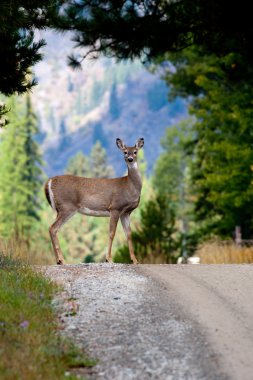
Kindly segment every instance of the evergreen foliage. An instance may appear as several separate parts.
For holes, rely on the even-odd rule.
[[[9,1],[3,0],[0,4],[0,71],[2,74],[0,77],[0,91],[6,95],[11,95],[15,93],[23,93],[32,88],[37,82],[31,74],[31,67],[41,60],[42,56],[40,52],[41,48],[45,45],[45,41],[41,39],[35,42],[34,33],[35,29],[42,29],[49,26],[59,6],[62,1],[48,0],[17,0]]]
[[[194,120],[189,118],[182,121],[176,125],[167,129],[166,134],[161,143],[163,150],[157,161],[154,169],[153,178],[154,188],[161,194],[166,195],[170,206],[174,211],[177,222],[177,226],[181,241],[180,246],[182,254],[189,255],[196,244],[197,236],[196,226],[194,222],[194,205],[195,195],[192,189],[191,176],[192,166],[195,158],[192,149],[192,144],[196,134],[193,128],[193,124]]]
[[[0,103],[0,128],[6,125],[7,123],[8,125],[8,120],[5,116],[9,111],[9,110],[6,105],[5,103],[1,102]]]
[[[175,2],[134,0],[124,1],[75,0],[70,2],[65,0],[14,0],[10,2],[5,0],[0,3],[1,22],[0,27],[0,53],[1,59],[0,66],[1,72],[6,74],[0,77],[0,91],[7,95],[25,92],[35,84],[34,78],[30,75],[31,69],[41,58],[40,48],[46,43],[42,40],[34,42],[34,30],[49,27],[62,31],[74,31],[77,47],[89,47],[86,55],[92,53],[94,57],[101,53],[121,59],[137,57],[151,59],[156,58],[168,52],[177,52],[192,45],[202,48],[206,54],[213,53],[222,57],[232,52],[242,54],[249,65],[253,60],[253,53],[252,42],[253,34],[250,3],[245,1],[239,6],[235,3],[228,4],[225,0],[194,1],[194,5],[190,0],[180,0]],[[69,63],[75,68],[80,66],[80,59],[73,56],[69,58]]]
[[[88,177],[90,176],[89,160],[81,151],[76,154],[76,155],[71,157],[68,162],[65,172],[67,173],[65,174],[72,174],[72,175]]]
[[[107,161],[107,154],[105,150],[99,141],[97,141],[93,147],[90,154],[90,168],[91,176],[97,178],[106,178],[113,177],[114,173],[112,166],[108,166]]]
[[[139,260],[142,262],[153,262],[154,258],[160,257],[164,262],[169,263],[175,262],[176,256],[175,252],[177,248],[177,244],[175,220],[175,213],[170,207],[168,198],[163,194],[157,194],[155,198],[148,201],[141,210],[141,214],[140,225],[138,231],[132,233],[133,244]],[[114,257],[114,262],[130,263],[128,247],[125,245],[118,250]]]
[[[192,129],[193,120],[189,119],[185,119],[176,125],[168,128],[165,137],[162,139],[161,144],[163,150],[161,154],[158,158],[155,165],[153,178],[154,186],[160,193],[166,193],[171,203],[175,209],[182,209],[183,205],[186,201],[185,197],[189,196],[186,190],[188,186],[188,175],[192,161],[192,154],[186,150],[188,149],[194,137],[194,132]]]
[[[251,238],[253,234],[252,214],[253,195],[252,182],[253,178],[252,163],[253,158],[252,147],[253,140],[252,129],[252,87],[250,83],[253,77],[253,71],[251,66],[245,66],[242,56],[234,53],[218,58],[213,55],[204,55],[202,51],[195,47],[184,51],[176,56],[172,55],[168,56],[176,66],[174,72],[167,70],[165,77],[172,86],[171,91],[171,96],[180,95],[186,97],[191,96],[190,112],[197,118],[194,124],[195,135],[192,141],[192,151],[195,158],[192,167],[192,185],[195,196],[195,214],[201,228],[201,236],[209,236],[218,235],[224,237],[232,237],[235,226],[241,226],[244,239]]]
[[[89,262],[94,262],[105,259],[104,255],[108,240],[107,228],[108,218],[87,217],[79,214],[73,217],[63,228],[61,232],[61,243],[64,247],[64,251],[67,252],[67,260],[69,256],[71,262],[86,262],[86,258],[88,257]]]
[[[56,26],[61,30],[74,30],[77,47],[89,47],[89,53],[95,56],[102,53],[122,59],[146,56],[149,59],[163,55],[166,51],[176,52],[194,44],[203,48],[205,52],[212,53],[222,56],[230,52],[242,53],[252,64],[253,56],[252,40],[253,36],[250,3],[245,1],[240,6],[235,2],[228,5],[225,0],[212,0],[206,1],[200,0],[193,2],[189,0],[169,1],[122,0],[118,1],[111,0],[103,1],[92,0],[88,2],[84,0],[77,0],[66,3],[63,14],[56,20]],[[75,68],[81,61],[73,56],[71,62]]]
[[[135,234],[135,239],[138,251],[143,258],[149,255],[158,256],[163,254],[166,258],[166,262],[168,263],[173,261],[172,255],[176,247],[175,241],[173,235],[175,232],[175,215],[173,211],[170,207],[168,198],[164,195],[158,194],[154,200],[150,200],[141,211],[141,228],[139,232]]]
[[[69,159],[66,169],[66,174],[70,174],[87,177],[100,178],[106,178],[113,177],[114,171],[112,166],[108,165],[107,160],[107,154],[105,149],[104,149],[98,140],[93,146],[89,156],[85,156],[81,151]]]
[[[34,222],[38,219],[39,201],[38,194],[42,184],[41,179],[42,172],[40,167],[41,165],[41,159],[37,143],[33,140],[38,131],[37,121],[31,105],[30,97],[27,96],[25,105],[14,99],[11,100],[10,124],[6,127],[1,135],[0,164],[1,190],[0,188],[0,232],[2,237],[10,238],[13,237],[24,240],[29,244],[31,240],[31,232]]]

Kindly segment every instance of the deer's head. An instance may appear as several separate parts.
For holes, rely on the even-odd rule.
[[[135,146],[131,147],[127,147],[121,139],[117,138],[116,140],[116,144],[119,149],[123,152],[125,161],[126,162],[128,166],[133,165],[137,160],[138,150],[142,148],[144,145],[144,138],[139,138],[136,142]]]

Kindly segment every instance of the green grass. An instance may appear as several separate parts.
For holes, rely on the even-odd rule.
[[[22,262],[0,254],[0,380],[45,380],[66,379],[73,380],[79,378],[75,374],[78,368],[83,367],[92,367],[96,362],[86,357],[84,353],[71,342],[61,337],[58,330],[57,322],[57,318],[51,303],[55,287],[50,281],[39,274],[32,271],[30,267]]]

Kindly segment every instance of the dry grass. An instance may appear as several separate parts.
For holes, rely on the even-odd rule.
[[[19,241],[12,239],[0,239],[0,253],[5,257],[10,257],[8,258],[13,259],[22,260],[24,264],[25,263],[27,264],[31,262],[31,259],[28,252],[26,245],[23,241]]]
[[[253,247],[241,247],[236,245],[231,241],[221,241],[215,240],[213,241],[205,242],[199,246],[194,256],[200,257],[201,264],[234,264],[253,263]]]
[[[51,253],[51,245],[50,248],[50,252],[46,254],[36,250],[36,247],[28,248],[26,244],[22,239],[18,241],[14,239],[0,239],[0,253],[6,257],[16,260],[22,260],[22,262],[26,264],[37,265],[46,265],[55,264],[54,256],[52,251]]]

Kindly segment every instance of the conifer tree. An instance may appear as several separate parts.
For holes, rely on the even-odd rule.
[[[252,86],[248,80],[253,77],[253,70],[251,65],[247,66],[240,55],[231,53],[221,58],[214,55],[205,55],[203,51],[195,47],[187,49],[175,56],[170,55],[165,58],[170,59],[174,65],[173,74],[170,69],[166,70],[165,78],[170,84],[170,96],[182,96],[190,99],[190,112],[195,118],[193,129],[194,133],[191,146],[193,156],[191,174],[191,185],[194,196],[194,214],[198,222],[199,234],[204,238],[218,236],[225,238],[232,237],[236,226],[241,226],[243,239],[251,239],[253,235],[253,220],[252,216],[253,192],[252,186],[253,178],[252,164],[253,160],[252,146],[253,142],[252,127],[252,101],[253,93]]]
[[[72,175],[88,177],[90,176],[89,163],[89,158],[84,155],[80,150],[76,155],[71,157],[68,162],[65,172],[67,173],[65,174],[72,174]]]
[[[157,194],[154,198],[149,200],[141,210],[140,228],[132,233],[132,238],[135,252],[137,252],[138,258],[141,262],[146,261],[144,262],[154,263],[157,257],[167,263],[171,263],[175,262],[177,254],[176,253],[178,246],[175,221],[175,214],[173,210],[170,206],[169,199],[163,194]],[[114,257],[114,262],[123,263],[131,263],[130,259],[128,247],[129,246],[125,245],[119,248]]]
[[[50,26],[54,15],[60,6],[61,1],[49,0],[14,0],[10,1],[2,0],[0,3],[0,17],[1,21],[0,26],[0,70],[2,74],[0,77],[0,91],[6,95],[12,95],[16,93],[24,93],[37,83],[33,75],[31,75],[31,67],[41,60],[42,56],[40,49],[45,45],[45,41],[35,38],[35,29],[40,30]]]
[[[113,177],[114,173],[112,166],[108,166],[107,161],[107,155],[105,149],[104,149],[99,141],[97,141],[93,147],[90,154],[90,161],[91,175],[92,177],[101,178],[106,178]]]
[[[206,53],[213,53],[220,57],[232,52],[241,53],[247,60],[247,65],[252,64],[253,53],[252,44],[252,30],[250,2],[244,2],[240,5],[236,2],[230,2],[228,8],[228,3],[223,0],[190,1],[186,0],[168,1],[160,0],[154,1],[138,0],[120,1],[110,0],[106,1],[96,0],[75,0],[67,2],[57,21],[57,28],[66,31],[71,30],[75,32],[74,39],[78,47],[86,47],[85,55],[90,54],[95,57],[102,53],[108,56],[120,59],[132,59],[136,57],[151,59],[161,56],[166,52],[178,52],[194,44],[202,48]],[[70,64],[74,67],[79,67],[82,57],[70,56]]]
[[[34,139],[34,137],[38,131],[36,118],[32,109],[30,97],[27,95],[25,107],[14,99],[11,100],[11,105],[10,122],[1,135],[0,152],[0,175],[1,179],[0,198],[0,236],[8,238],[13,237],[17,239],[22,239],[29,245],[31,238],[31,232],[34,222],[39,219],[38,214],[39,205],[38,194],[41,187],[41,158],[39,153],[38,146]]]

